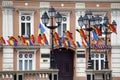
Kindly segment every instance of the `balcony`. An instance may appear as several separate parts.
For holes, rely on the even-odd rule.
[[[57,80],[58,73],[58,69],[40,69],[42,70],[32,71],[0,71],[0,80],[50,80],[49,77],[50,75],[55,76],[57,77],[54,77],[54,80]]]
[[[86,71],[88,79],[86,80],[112,80],[111,73],[112,71],[109,69],[97,70],[87,69]]]

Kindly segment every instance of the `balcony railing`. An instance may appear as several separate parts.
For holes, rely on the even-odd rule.
[[[87,69],[86,72],[88,75],[86,76],[90,76],[88,78],[88,80],[112,80],[111,74],[112,72],[112,70],[108,69],[99,70],[95,70],[89,69],[91,70]]]
[[[31,71],[0,71],[0,80],[50,80],[49,77],[49,75],[53,74],[58,75],[58,69],[41,69],[43,70]]]

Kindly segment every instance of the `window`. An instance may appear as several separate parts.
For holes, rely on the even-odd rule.
[[[93,53],[92,55],[91,53],[91,58],[93,65],[93,69],[96,70],[102,70],[104,67],[105,55],[106,54],[101,54]]]
[[[33,12],[25,12],[21,11],[20,14],[19,18],[20,22],[20,29],[19,27],[20,31],[20,35],[23,35],[25,37],[29,37],[29,35],[33,34]]]
[[[61,27],[60,25],[57,29],[59,35],[62,36],[63,35],[63,31],[66,31],[69,24],[69,20],[68,22],[69,18],[68,20],[69,17],[67,15],[63,15],[65,16],[62,16],[62,20]]]
[[[41,58],[49,58],[50,56],[50,54],[41,54]]]
[[[27,53],[23,54],[25,53],[20,53],[18,57],[19,61],[19,70],[33,70],[33,66],[34,54],[30,53],[29,54]]]

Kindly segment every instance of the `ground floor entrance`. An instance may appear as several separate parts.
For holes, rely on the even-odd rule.
[[[73,80],[73,76],[74,70],[73,66],[74,64],[74,51],[70,49],[62,48],[58,48],[60,49],[56,49],[54,50],[55,56],[56,65],[59,70],[58,76],[58,80]]]

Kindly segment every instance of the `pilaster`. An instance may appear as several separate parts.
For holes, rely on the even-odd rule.
[[[6,39],[4,40],[8,40],[8,36],[14,35],[13,34],[13,1],[2,1],[2,10],[3,22],[3,26],[2,24],[3,30],[3,37]]]

